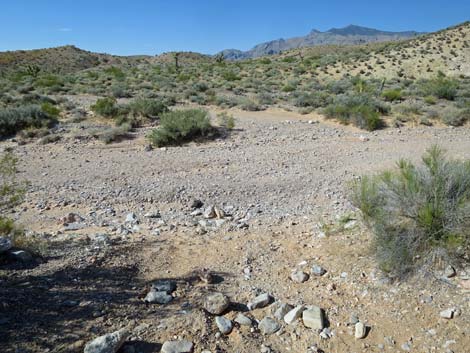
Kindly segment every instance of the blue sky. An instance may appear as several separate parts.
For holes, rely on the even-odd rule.
[[[204,0],[10,0],[2,0],[0,6],[0,51],[49,47],[68,44],[72,44],[87,50],[123,55],[140,54],[155,54],[167,51],[195,51],[212,54],[227,48],[248,49],[258,43],[277,38],[304,35],[314,28],[321,30],[353,24],[393,31],[407,30],[432,31],[444,28],[470,19],[470,0],[451,1],[431,0],[385,1],[325,0],[321,1],[309,0]]]

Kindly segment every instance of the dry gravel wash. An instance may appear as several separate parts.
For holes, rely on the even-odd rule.
[[[35,233],[49,243],[46,258],[35,265],[8,264],[0,266],[0,352],[81,352],[85,343],[95,337],[127,326],[132,331],[131,340],[124,347],[130,352],[158,352],[164,341],[177,338],[194,341],[196,352],[300,352],[312,352],[315,345],[326,352],[398,352],[408,348],[413,352],[468,352],[470,327],[467,273],[460,271],[456,277],[443,281],[430,276],[401,283],[388,283],[375,268],[370,251],[370,236],[360,223],[349,222],[346,230],[334,218],[354,210],[347,200],[347,184],[357,176],[391,167],[400,156],[417,161],[426,148],[437,143],[445,147],[454,158],[470,158],[470,130],[466,128],[425,127],[390,129],[369,133],[320,121],[310,124],[306,120],[322,120],[317,117],[271,111],[256,113],[236,112],[237,128],[230,137],[204,144],[145,151],[145,128],[135,134],[134,139],[107,146],[100,143],[70,139],[44,146],[33,144],[18,146],[12,141],[3,142],[3,146],[13,146],[21,161],[21,175],[32,183],[22,211],[14,214],[30,233]],[[299,320],[272,335],[263,335],[255,328],[235,327],[230,335],[218,336],[214,317],[201,309],[203,297],[212,290],[228,294],[232,302],[226,317],[233,320],[238,312],[246,310],[246,303],[260,293],[269,292],[276,300],[294,305],[316,305],[324,308],[333,337],[325,340]],[[142,300],[154,280],[175,279],[178,285],[174,300],[167,305],[145,304]],[[189,206],[193,199],[200,199],[207,205],[217,205],[232,215],[216,226],[190,214],[193,210]],[[307,271],[315,263],[328,270],[323,277],[312,276],[304,283],[295,283],[288,278],[293,268]],[[354,339],[354,327],[348,324],[353,313],[371,329],[365,339]],[[84,217],[75,230],[66,231],[59,220],[71,211]],[[277,308],[274,304],[245,314],[259,321]],[[204,268],[214,272],[215,283],[207,284],[199,278],[198,271]],[[440,311],[456,307],[457,315],[451,320],[440,318]],[[132,228],[124,220],[133,211],[139,223]],[[325,238],[321,234],[318,223],[328,224]],[[160,212],[162,218],[146,218],[144,214]]]

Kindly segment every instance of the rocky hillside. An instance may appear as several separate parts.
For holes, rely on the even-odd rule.
[[[16,51],[0,52],[0,74],[20,70],[24,70],[28,67],[34,67],[39,69],[44,72],[65,73],[70,73],[99,66],[105,64],[117,65],[141,61],[145,57],[120,57],[107,54],[94,53],[80,49],[74,46],[64,46],[60,47],[32,50],[22,50]]]
[[[396,32],[381,31],[374,29],[352,25],[342,28],[333,28],[325,32],[313,30],[306,36],[275,40],[257,45],[248,51],[243,51],[232,49],[221,51],[226,59],[231,60],[254,58],[269,55],[278,54],[284,51],[299,48],[309,47],[321,45],[353,45],[376,42],[393,41],[415,37],[422,34],[414,31]]]

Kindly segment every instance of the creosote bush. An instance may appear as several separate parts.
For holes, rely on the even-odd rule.
[[[21,106],[23,107],[4,109],[0,109],[0,137],[6,137],[11,136],[22,130],[29,128],[40,128],[51,127],[58,122],[57,121],[56,117],[42,110],[40,106],[34,105]],[[50,111],[49,113],[56,113]]]
[[[423,158],[423,165],[416,166],[409,161],[403,160],[398,161],[398,169],[384,172],[376,176],[364,177],[353,186],[353,202],[362,212],[367,225],[371,228],[375,237],[376,252],[380,267],[394,276],[402,276],[416,269],[421,265],[432,263],[437,260],[449,263],[461,259],[469,254],[470,236],[470,161],[449,160],[438,146],[428,149]]]
[[[160,127],[152,131],[148,136],[149,139],[152,145],[159,147],[170,145],[178,145],[198,138],[207,137],[213,132],[213,128],[210,122],[209,115],[207,111],[199,109],[191,109],[187,110],[176,110],[165,113],[161,116]]]
[[[101,98],[97,100],[95,104],[91,106],[91,110],[96,114],[102,116],[102,117],[111,118],[115,117],[118,113],[119,110],[116,104],[116,99],[109,97],[104,97],[106,98]]]
[[[325,117],[339,120],[342,124],[352,124],[362,129],[372,131],[381,128],[384,124],[379,114],[388,112],[388,107],[380,103],[368,95],[364,94],[349,95],[343,94],[335,97],[334,101],[325,108],[324,111]]]

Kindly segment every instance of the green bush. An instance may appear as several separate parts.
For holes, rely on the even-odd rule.
[[[5,235],[12,233],[14,230],[14,221],[4,215],[8,212],[22,201],[25,191],[25,184],[18,181],[17,176],[18,171],[17,166],[18,160],[10,151],[1,156],[0,161],[0,234]]]
[[[403,96],[401,90],[397,89],[390,89],[392,90],[387,90],[382,93],[382,97],[387,101],[390,102],[402,100]]]
[[[326,106],[331,100],[329,94],[325,92],[320,91],[314,92],[309,93],[303,92],[299,94],[296,94],[294,101],[294,105],[297,107],[304,108],[306,107],[317,108]]]
[[[139,115],[147,118],[154,119],[161,115],[163,113],[167,112],[168,108],[166,104],[161,101],[154,99],[138,98],[134,100],[129,104],[130,113],[134,115]]]
[[[423,166],[416,166],[407,160],[399,160],[398,170],[387,171],[372,177],[364,177],[353,186],[353,202],[362,212],[366,223],[374,233],[378,260],[381,268],[394,275],[403,275],[423,264],[437,254],[443,254],[447,263],[468,252],[470,243],[470,161],[448,160],[440,148],[434,146],[427,151],[423,158]]]
[[[161,118],[161,126],[150,133],[148,137],[152,145],[159,147],[170,145],[178,145],[191,140],[201,137],[205,137],[209,135],[213,129],[211,125],[208,113],[206,111],[199,109],[190,109],[188,110],[181,110],[171,111],[163,114]]]
[[[454,100],[457,94],[458,88],[458,83],[455,79],[446,78],[443,74],[439,74],[437,78],[429,80],[423,82],[422,86],[422,90],[425,95],[429,95],[434,96],[438,98],[449,100]]]
[[[340,95],[334,98],[334,102],[329,105],[323,110],[326,118],[338,119],[342,124],[352,124],[362,129],[365,129],[371,131],[381,128],[384,124],[379,114],[388,112],[388,107],[382,105],[371,97],[367,95],[363,94],[361,95]]]
[[[469,119],[470,121],[470,110],[467,110],[459,109],[455,107],[447,107],[442,111],[441,115],[441,119],[446,125],[453,126],[461,126],[465,124]]]
[[[43,111],[38,105],[29,105],[16,108],[0,109],[0,137],[6,137],[11,136],[24,129],[31,128],[38,128],[51,127],[58,122],[56,118]]]
[[[58,108],[54,105],[48,102],[46,102],[41,105],[41,110],[45,113],[54,118],[56,118],[58,117],[60,113],[60,109]]]
[[[97,100],[95,104],[91,106],[91,109],[94,113],[103,117],[109,118],[113,118],[114,117],[118,114],[119,110],[116,104],[116,99],[109,97],[105,97],[107,98],[101,98]]]
[[[225,112],[223,112],[217,115],[218,121],[220,126],[226,129],[231,130],[235,127],[235,120],[233,116]]]

